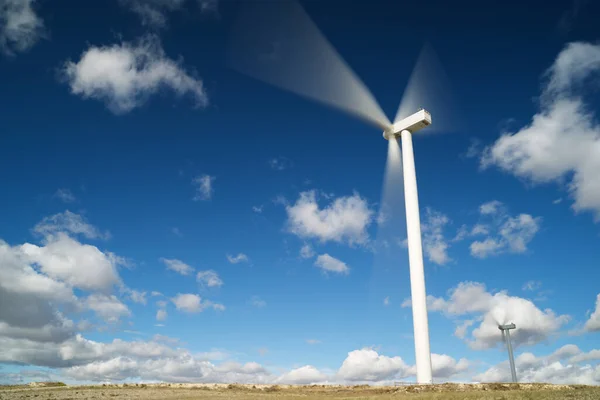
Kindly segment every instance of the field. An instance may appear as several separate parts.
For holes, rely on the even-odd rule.
[[[442,399],[456,400],[461,399],[517,400],[600,399],[600,387],[575,385],[521,384],[445,384],[426,386],[373,387],[369,386],[295,386],[203,384],[172,384],[77,386],[42,385],[0,386],[0,400],[20,400],[29,399],[41,400],[50,399],[57,400],[126,399],[175,400],[196,399],[200,400],[219,399],[241,400],[246,399],[310,400],[343,399],[351,400],[368,399],[410,399],[419,400]]]

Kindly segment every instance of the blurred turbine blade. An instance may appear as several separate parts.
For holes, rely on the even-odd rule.
[[[406,268],[408,264],[407,252],[403,247],[403,242],[407,235],[404,199],[404,190],[402,156],[398,139],[392,137],[388,142],[388,154],[385,171],[380,207],[377,219],[377,230],[373,249],[374,253],[373,266],[369,286],[369,303],[373,310],[380,309],[384,294],[396,294],[396,301],[398,301],[398,293],[402,293],[401,287],[405,284],[406,292],[406,297],[410,296],[408,289],[408,277]]]
[[[401,120],[423,108],[430,112],[432,117],[432,125],[420,131],[419,135],[428,133],[455,132],[461,128],[460,118],[461,114],[458,109],[457,103],[449,80],[431,45],[426,44],[421,51],[406,87],[399,107],[394,122]]]
[[[239,72],[354,115],[375,125],[383,130],[390,126],[390,122],[369,90],[345,62],[319,30],[300,4],[292,0],[281,0],[277,1],[247,1],[240,5],[240,14],[233,30],[228,53],[228,65]]]

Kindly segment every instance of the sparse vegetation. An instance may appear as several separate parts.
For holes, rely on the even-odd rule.
[[[60,382],[47,382],[42,384],[31,385],[5,386],[0,387],[0,399],[21,400],[32,398],[42,399],[77,400],[102,398],[121,399],[178,400],[207,400],[211,399],[252,400],[264,399],[291,400],[371,400],[473,400],[477,399],[490,400],[555,400],[570,399],[593,400],[600,398],[600,388],[580,385],[518,384],[493,383],[489,384],[442,384],[427,386],[412,385],[383,387],[363,385],[348,386],[326,385],[295,386],[291,385],[279,385],[207,384],[133,384],[85,386],[70,387]],[[100,393],[95,389],[101,389]]]

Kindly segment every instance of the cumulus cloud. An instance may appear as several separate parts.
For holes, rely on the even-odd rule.
[[[177,259],[173,259],[161,258],[160,261],[164,263],[168,270],[171,270],[185,276],[189,275],[194,272],[194,268],[183,262]]]
[[[591,211],[596,221],[600,221],[600,178],[597,172],[600,168],[600,126],[594,113],[595,108],[586,102],[587,91],[596,88],[596,80],[600,67],[600,45],[582,42],[574,42],[566,45],[546,72],[546,83],[541,95],[540,109],[532,118],[531,122],[518,131],[503,133],[500,138],[485,150],[481,158],[481,164],[484,168],[493,166],[536,184],[553,182],[564,183],[573,200],[573,208],[576,212]]]
[[[198,313],[203,311],[208,308],[212,308],[216,310],[221,311],[226,308],[221,304],[215,303],[209,300],[204,300],[199,296],[195,294],[183,294],[179,293],[173,298],[171,300],[178,310],[189,313]]]
[[[423,249],[429,261],[439,265],[444,265],[451,261],[451,259],[448,254],[449,240],[444,236],[443,231],[444,227],[450,223],[449,217],[443,214],[430,208],[426,208],[426,215],[425,222],[421,224],[423,239]]]
[[[83,244],[61,232],[48,239],[48,243],[43,246],[26,243],[21,246],[21,251],[28,261],[39,266],[40,270],[51,278],[57,279],[80,289],[105,291],[110,290],[113,286],[121,283],[117,268],[118,264],[124,264],[121,258],[110,253],[104,253],[95,246]]]
[[[298,368],[294,369],[281,375],[276,381],[285,384],[292,384],[301,385],[316,384],[321,383],[327,381],[328,376],[312,366],[308,365]]]
[[[37,2],[36,0],[4,0],[0,5],[0,50],[7,55],[12,56],[19,52],[24,52],[28,50],[36,44],[38,40],[44,36],[44,24],[41,18],[37,14],[34,8]]]
[[[85,305],[108,323],[116,323],[123,317],[131,315],[131,312],[126,305],[121,302],[116,296],[112,295],[96,294],[92,294],[87,297],[85,301]]]
[[[4,351],[17,343],[24,348],[11,348],[11,357],[27,352],[40,352],[39,359],[43,361],[45,349],[70,339],[79,330],[89,329],[90,322],[81,320],[77,323],[67,317],[85,311],[91,311],[106,321],[115,322],[121,317],[130,315],[129,310],[110,291],[116,286],[124,288],[124,292],[141,297],[141,293],[125,288],[116,269],[123,259],[111,253],[103,252],[94,246],[83,244],[69,236],[68,233],[97,238],[97,231],[74,214],[65,213],[46,218],[35,227],[34,232],[44,235],[43,244],[39,245],[28,243],[11,246],[0,239],[0,348]],[[84,295],[85,291],[93,292],[86,297],[77,298]]]
[[[394,377],[402,378],[409,375],[410,366],[405,363],[400,357],[390,357],[378,354],[374,349],[366,349],[357,350],[350,352],[338,371],[337,376],[346,381],[366,381],[368,382],[388,380]]]
[[[528,352],[523,353],[516,357],[515,365],[520,382],[549,382],[557,384],[579,384],[596,385],[600,384],[600,365],[592,365],[586,362],[593,360],[597,360],[600,355],[600,351],[596,350],[586,353],[582,352],[577,346],[570,344],[562,347],[547,356],[537,356]],[[473,377],[475,381],[487,382],[510,381],[510,368],[507,362],[502,362]]]
[[[348,274],[350,269],[344,262],[331,256],[328,254],[323,254],[318,256],[314,264],[316,266],[325,272],[332,272],[342,274]]]
[[[46,217],[36,225],[32,230],[36,233],[45,236],[51,236],[61,232],[65,232],[74,235],[81,235],[88,239],[106,239],[110,238],[110,234],[108,231],[102,232],[92,225],[88,223],[84,217],[66,210],[65,212]]]
[[[299,198],[294,205],[286,205],[288,219],[287,223],[289,231],[303,238],[317,238],[324,242],[330,241],[345,242],[351,245],[358,244],[365,244],[368,240],[367,227],[371,224],[374,214],[366,200],[356,193],[351,196],[337,198],[327,206],[321,209],[318,203],[316,191],[301,192]]]
[[[598,294],[596,300],[595,309],[585,324],[584,329],[591,332],[600,331],[600,294]]]
[[[449,378],[467,371],[470,366],[470,364],[467,359],[463,358],[457,361],[453,358],[445,354],[440,354],[432,353],[431,356],[432,370],[434,378]]]
[[[147,36],[136,43],[125,42],[108,46],[92,46],[85,50],[77,62],[69,61],[65,62],[61,69],[61,77],[70,87],[72,93],[87,99],[93,99],[103,102],[109,110],[116,114],[125,114],[145,104],[150,96],[168,88],[178,96],[190,95],[196,107],[205,107],[208,103],[208,98],[201,80],[191,76],[182,68],[181,63],[168,58],[165,54],[158,39],[153,36]]]
[[[470,231],[465,227],[460,231],[455,240],[461,240],[467,237],[480,236],[485,236],[481,239],[475,240],[470,244],[470,252],[473,257],[480,258],[484,258],[508,252],[517,254],[526,252],[528,249],[528,245],[533,239],[539,230],[542,221],[541,217],[533,217],[532,215],[523,213],[512,217],[503,203],[497,200],[494,200],[483,204],[479,208],[479,212],[482,220],[472,227]]]
[[[229,263],[230,262],[232,264],[237,264],[243,262],[247,262],[250,260],[249,259],[247,255],[243,253],[240,253],[234,256],[234,255],[227,254],[226,257]]]
[[[215,177],[204,174],[196,177],[192,180],[192,184],[195,186],[196,192],[193,198],[194,201],[203,201],[210,200],[214,192],[213,182],[215,181]]]
[[[505,291],[494,293],[488,292],[484,284],[475,282],[462,282],[456,287],[450,290],[447,299],[428,296],[428,308],[432,311],[439,311],[454,319],[458,317],[471,316],[468,321],[458,321],[456,336],[465,338],[468,344],[474,349],[485,349],[495,347],[503,342],[498,328],[498,324],[515,323],[518,328],[510,334],[515,347],[522,345],[532,345],[543,341],[555,334],[565,324],[569,321],[570,317],[566,315],[558,315],[550,309],[541,310],[530,300],[510,295]],[[467,332],[471,325],[476,325],[473,320],[479,323],[471,332],[470,337],[467,337]],[[410,306],[410,301],[405,301],[401,306],[406,307]]]
[[[223,285],[223,282],[215,271],[211,270],[207,270],[205,271],[199,271],[196,276],[197,281],[203,285],[210,287],[219,287]]]

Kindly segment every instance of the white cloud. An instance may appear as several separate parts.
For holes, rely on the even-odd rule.
[[[306,343],[312,345],[323,343],[319,340],[315,339],[308,339],[307,338]]]
[[[366,200],[356,193],[351,196],[337,198],[325,208],[321,209],[317,202],[317,195],[315,191],[301,192],[299,198],[294,205],[287,205],[286,209],[288,217],[288,230],[302,238],[317,238],[324,242],[330,241],[341,242],[346,242],[350,244],[365,244],[368,240],[367,228],[372,222],[374,212],[370,209]]]
[[[450,221],[446,215],[426,207],[426,217],[425,222],[421,224],[423,236],[423,249],[429,261],[439,265],[444,265],[451,261],[451,259],[447,253],[449,246],[448,240],[443,236],[443,229]]]
[[[33,228],[33,232],[47,237],[55,235],[60,232],[76,235],[81,235],[88,239],[106,239],[110,238],[110,234],[108,231],[104,232],[99,231],[96,227],[88,223],[84,217],[66,210],[65,212],[46,217]]]
[[[536,291],[540,289],[542,285],[542,284],[540,281],[530,280],[523,285],[522,290],[525,291]]]
[[[505,133],[483,153],[481,161],[483,167],[494,165],[507,172],[536,184],[554,182],[565,183],[570,194],[574,200],[573,207],[576,212],[591,211],[596,221],[600,221],[600,178],[597,172],[600,168],[600,126],[594,113],[594,107],[585,103],[586,91],[596,88],[594,78],[600,70],[600,45],[581,42],[574,42],[566,45],[546,73],[547,83],[542,93],[539,112],[532,117],[531,123],[515,133]]]
[[[214,192],[213,182],[215,181],[215,177],[204,174],[196,177],[191,181],[196,188],[196,192],[193,198],[194,201],[203,201],[210,200]]]
[[[175,235],[181,237],[183,237],[183,235],[180,229],[176,227],[172,227],[174,228],[171,228],[171,232]]]
[[[475,321],[471,320],[463,320],[461,324],[457,325],[457,326],[454,333],[455,336],[461,339],[465,339],[468,329],[472,326]]]
[[[243,262],[248,262],[249,260],[248,256],[247,255],[243,253],[240,253],[236,255],[235,256],[227,254],[226,257],[228,261],[232,264],[237,264]]]
[[[350,269],[345,263],[340,260],[333,257],[328,254],[323,254],[318,256],[314,264],[321,269],[326,272],[333,272],[343,274],[348,274]]]
[[[497,239],[491,238],[487,238],[481,241],[475,241],[471,243],[470,248],[471,255],[478,258],[485,258],[489,256],[500,254],[501,250],[505,248],[504,244]]]
[[[496,200],[495,200],[482,204],[479,208],[479,210],[480,214],[485,215],[489,215],[498,213],[500,209],[503,205],[500,201]]]
[[[199,271],[196,276],[197,281],[204,285],[208,287],[219,287],[223,285],[223,282],[215,271],[211,270],[207,270],[205,271]]]
[[[166,320],[168,315],[166,310],[162,309],[158,309],[156,315],[156,320],[159,321],[164,321]]]
[[[149,26],[155,28],[164,28],[167,24],[167,15],[168,13],[182,10],[187,2],[186,0],[120,0],[120,3],[138,15],[141,19],[143,25]],[[217,11],[218,0],[196,0],[201,12]]]
[[[509,296],[507,292],[503,291],[493,294],[487,291],[484,284],[473,282],[462,282],[457,287],[450,290],[448,299],[438,298],[428,296],[428,308],[432,311],[441,311],[451,317],[471,315],[480,324],[471,331],[471,336],[465,339],[473,349],[482,349],[494,347],[502,343],[502,339],[498,328],[498,324],[515,323],[517,327],[511,334],[512,341],[516,348],[521,345],[532,345],[543,341],[555,334],[570,318],[566,315],[557,315],[550,309],[541,310],[530,300],[514,296]],[[466,337],[467,329],[475,323],[464,321],[457,328],[455,334],[459,337]],[[410,306],[410,302],[406,301],[401,306],[406,307]]]
[[[315,384],[321,383],[327,381],[328,376],[312,366],[308,365],[302,367],[294,369],[281,375],[278,379],[277,382],[288,384],[302,385]]]
[[[187,0],[120,0],[120,3],[129,8],[141,18],[142,24],[157,27],[162,27],[166,26],[167,20],[166,14],[180,9]]]
[[[55,192],[54,197],[55,197],[59,199],[65,203],[72,203],[76,201],[76,197],[73,194],[69,189],[61,188],[60,188]]]
[[[264,307],[267,305],[266,301],[262,300],[260,297],[256,296],[252,296],[252,297],[250,300],[250,304],[255,307],[260,308]]]
[[[314,257],[315,253],[312,247],[308,244],[304,244],[300,250],[300,254],[301,258],[306,259]]]
[[[388,296],[384,298],[383,303],[386,306],[390,305],[390,300],[389,296]]]
[[[143,292],[131,289],[126,289],[125,291],[128,295],[131,300],[135,303],[146,305],[147,304],[147,300],[146,298],[147,292]]]
[[[121,282],[117,269],[118,265],[123,263],[121,258],[111,253],[104,253],[94,246],[81,243],[63,233],[58,233],[49,239],[48,243],[41,247],[33,244],[26,243],[21,246],[21,251],[27,258],[29,262],[35,263],[40,267],[41,271],[51,277],[62,281],[81,289],[106,291]]]
[[[36,13],[34,9],[35,0],[4,0],[0,5],[0,50],[7,55],[11,56],[19,52],[24,52],[28,50],[36,44],[38,40],[44,36],[44,24],[42,20]]]
[[[539,357],[527,352],[516,357],[515,362],[518,377],[521,382],[550,382],[556,384],[577,384],[596,385],[600,384],[600,365],[582,364],[585,362],[598,359],[600,351],[594,350],[588,353],[583,353],[577,346],[570,344],[562,347],[549,355]],[[507,360],[488,369],[482,373],[475,376],[473,380],[484,382],[505,382],[510,381],[510,370]]]
[[[383,355],[379,355],[374,349],[366,349],[356,350],[349,352],[347,357],[338,371],[337,376],[347,381],[368,381],[372,382],[390,379],[397,376],[404,377],[409,375],[409,366],[399,357],[388,357]]]
[[[99,316],[109,323],[116,323],[123,317],[130,316],[131,313],[127,306],[120,301],[115,295],[91,294],[85,299],[85,306],[96,313]]]
[[[462,358],[458,361],[448,355],[432,353],[431,355],[431,359],[433,374],[434,378],[450,378],[456,375],[467,371],[470,365],[467,359]]]
[[[183,262],[177,259],[171,259],[161,258],[160,261],[164,263],[167,269],[174,271],[182,275],[187,276],[194,272],[194,268]]]
[[[600,294],[598,294],[596,300],[595,309],[588,320],[585,324],[584,329],[591,332],[600,331]]]
[[[189,313],[196,313],[201,312],[208,308],[212,308],[219,311],[223,311],[225,308],[222,304],[214,303],[209,300],[202,300],[199,295],[191,294],[183,294],[179,293],[173,298],[171,300],[174,304],[178,310]]]
[[[67,61],[62,68],[62,77],[69,85],[72,93],[86,99],[90,98],[104,102],[107,108],[117,115],[127,113],[145,104],[149,97],[163,89],[169,89],[179,96],[188,94],[193,98],[196,107],[203,107],[209,102],[201,80],[193,77],[183,70],[180,63],[168,58],[165,54],[158,39],[153,36],[146,36],[135,44],[126,42],[109,46],[92,46],[83,52],[78,62]]]
[[[288,159],[284,157],[278,157],[269,160],[269,164],[271,168],[278,171],[282,171],[291,167],[292,167],[293,163]]]
[[[172,300],[178,310],[192,313],[194,312],[198,312],[202,311],[201,300],[200,296],[192,294],[179,294],[174,298]]]
[[[480,240],[476,240],[471,243],[470,248],[471,255],[477,258],[484,258],[508,252],[518,254],[526,252],[528,250],[527,246],[533,239],[539,230],[542,221],[541,217],[534,217],[528,214],[520,214],[516,216],[510,216],[502,202],[496,200],[483,204],[479,208],[479,212],[486,222],[476,224],[471,230],[470,234],[463,234],[461,239],[467,236],[476,236],[485,235],[486,237]],[[456,236],[459,239],[460,234]]]
[[[72,289],[69,285],[62,281],[50,277],[40,272],[39,269],[35,268],[31,261],[22,250],[22,246],[16,246],[12,247],[0,239],[0,289],[6,291],[6,296],[10,295],[30,297],[32,301],[37,298],[42,305],[44,302],[51,301],[57,303],[73,303],[77,301]],[[8,299],[4,299],[4,304],[8,304]],[[39,309],[43,307],[35,307],[30,310]],[[19,302],[15,302],[15,307]]]
[[[259,214],[263,212],[263,210],[264,206],[260,205],[262,206],[253,206],[252,208],[253,212],[257,213]]]

